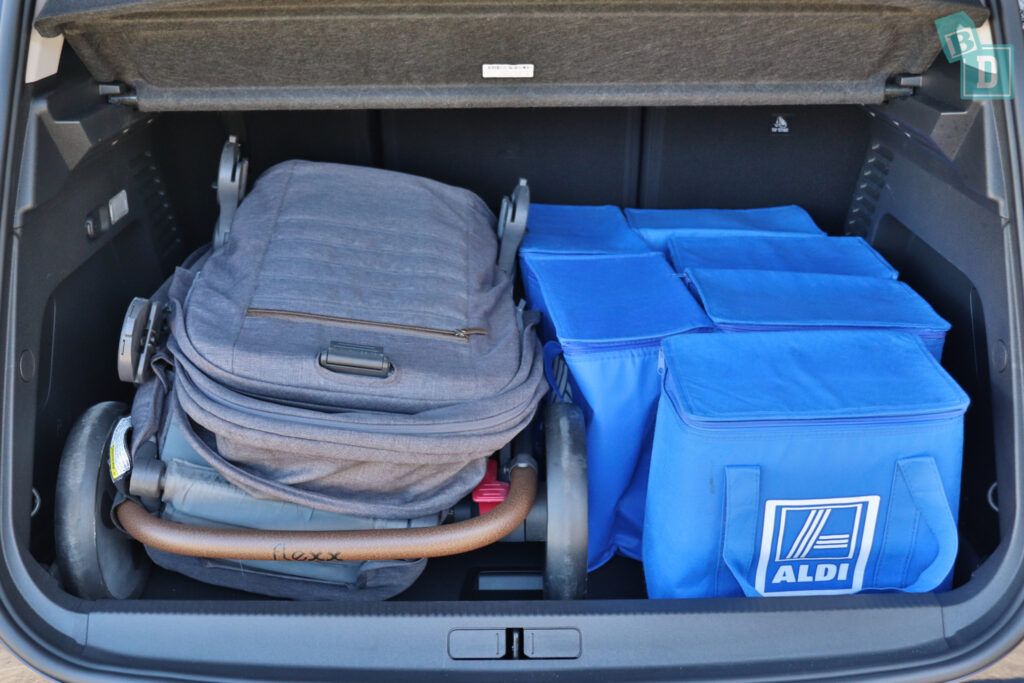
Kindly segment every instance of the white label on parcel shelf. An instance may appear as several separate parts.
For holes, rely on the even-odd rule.
[[[482,78],[534,78],[534,64],[482,64]]]
[[[865,569],[872,546],[880,499],[879,495],[843,498],[799,500],[766,500],[760,552],[754,586],[761,595],[814,595],[854,593],[861,590]]]
[[[129,212],[128,200],[126,190],[121,190],[108,201],[108,209],[110,216],[111,225],[116,224],[122,218],[126,216]]]

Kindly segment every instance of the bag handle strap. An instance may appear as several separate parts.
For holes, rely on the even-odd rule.
[[[938,468],[931,456],[914,456],[897,460],[894,477],[902,478],[922,519],[936,539],[939,549],[932,561],[909,585],[898,587],[903,592],[925,592],[935,589],[945,578],[953,566],[957,552],[958,542],[956,523],[945,494]],[[726,466],[725,471],[726,492],[725,529],[722,554],[726,565],[746,596],[761,595],[749,579],[756,563],[756,554],[761,534],[757,524],[761,508],[760,466]]]
[[[746,596],[756,596],[761,595],[748,578],[755,561],[754,555],[760,535],[757,525],[760,508],[760,477],[761,471],[759,466],[726,466],[725,471],[725,528],[722,553],[725,563]]]
[[[902,478],[918,511],[937,541],[938,551],[932,561],[911,584],[900,589],[907,592],[925,592],[935,589],[948,575],[954,564],[958,548],[958,535],[956,521],[951,511],[936,463],[931,456],[915,456],[898,460],[894,476]]]

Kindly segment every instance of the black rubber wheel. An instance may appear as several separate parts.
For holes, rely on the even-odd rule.
[[[587,574],[588,503],[585,424],[582,412],[576,405],[568,403],[553,403],[547,407],[544,417],[544,431],[546,458],[546,479],[547,528],[545,556],[544,595],[546,599],[570,600],[581,599],[586,596]]]
[[[92,406],[76,422],[66,442],[60,462],[55,499],[55,529],[57,562],[63,583],[68,591],[84,599],[122,599],[136,597],[142,592],[151,564],[142,546],[115,527],[111,519],[111,508],[116,492],[109,474],[107,456],[110,438],[116,422],[128,412],[124,403],[106,402]]]

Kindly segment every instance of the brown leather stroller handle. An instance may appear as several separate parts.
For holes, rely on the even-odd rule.
[[[127,500],[118,505],[116,512],[120,524],[135,539],[150,547],[169,553],[214,559],[309,561],[369,561],[439,557],[463,553],[489,545],[507,536],[525,520],[536,498],[538,482],[536,467],[531,461],[519,460],[510,472],[510,487],[506,499],[491,511],[468,520],[446,525],[400,529],[305,531],[293,530],[284,531],[214,528],[186,525],[157,518],[136,502]]]

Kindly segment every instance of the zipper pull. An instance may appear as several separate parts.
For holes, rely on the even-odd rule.
[[[487,331],[481,328],[461,328],[453,331],[453,336],[462,339],[468,339],[468,337],[475,335],[486,335]]]

